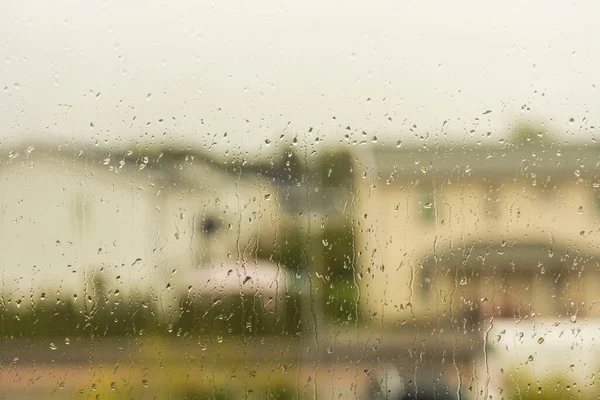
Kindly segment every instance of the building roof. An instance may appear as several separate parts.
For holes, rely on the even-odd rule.
[[[151,174],[154,180],[171,183],[177,186],[190,187],[197,187],[203,179],[215,174],[221,179],[225,176],[235,180],[242,175],[238,166],[234,163],[218,160],[199,150],[181,146],[159,146],[152,148],[112,148],[79,143],[62,142],[58,143],[38,142],[29,141],[20,143],[9,148],[0,149],[0,171],[5,168],[29,159],[61,159],[70,163],[77,162],[85,163],[87,168],[95,166],[109,170],[113,169],[146,171],[142,175]],[[244,174],[243,178],[247,178],[249,174]]]
[[[453,178],[462,179],[486,177],[492,179],[502,178],[529,177],[545,175],[568,177],[575,177],[587,174],[594,175],[598,174],[600,163],[600,146],[596,147],[589,145],[556,145],[552,144],[530,145],[515,145],[508,143],[503,146],[486,146],[434,144],[430,146],[397,148],[392,146],[375,145],[358,152],[358,158],[363,160],[366,164],[359,168],[360,172],[372,166],[376,175],[391,182],[400,179],[418,179],[423,180],[439,178]]]

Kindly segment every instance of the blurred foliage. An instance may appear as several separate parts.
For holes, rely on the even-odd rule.
[[[271,304],[272,309],[266,310],[263,304],[263,299],[253,296],[241,296],[236,294],[215,299],[185,299],[171,324],[158,318],[156,303],[148,296],[133,296],[126,301],[96,301],[88,305],[75,301],[38,301],[25,310],[4,306],[0,311],[0,338],[48,337],[57,336],[69,337],[84,336],[137,336],[169,333],[181,336],[195,336],[199,334],[220,335],[242,334],[247,335],[271,335],[276,334],[294,337],[299,330],[299,298],[290,295]]]
[[[325,313],[336,322],[346,322],[357,318],[357,300],[358,291],[355,274],[355,244],[354,229],[351,221],[347,219],[328,221],[323,227],[321,244],[322,252],[323,271],[325,279]]]
[[[278,263],[294,274],[300,273],[304,271],[308,268],[307,252],[311,250],[308,247],[308,236],[306,232],[302,230],[299,225],[293,221],[281,226],[275,239],[275,249],[272,255],[272,260]]]
[[[189,365],[174,364],[165,364],[161,368],[170,371],[170,379],[164,379],[157,371],[140,373],[139,368],[125,371],[126,367],[122,367],[123,372],[118,378],[114,376],[100,377],[96,378],[93,385],[87,385],[82,389],[77,390],[77,395],[72,398],[132,399],[159,398],[197,400],[218,400],[247,398],[252,399],[285,400],[296,398],[295,380],[293,376],[285,377],[266,371],[252,371],[252,374],[240,374],[235,380],[231,380],[231,371],[223,370],[213,367],[209,379],[200,372],[199,376],[190,375]],[[266,369],[275,368],[272,364]]]
[[[290,295],[283,299],[263,299],[257,296],[249,295],[237,295],[213,299],[208,298],[192,299],[188,298],[183,301],[181,309],[181,316],[172,328],[177,331],[177,335],[187,336],[200,334],[223,335],[273,335],[296,336],[300,329],[299,297]]]
[[[341,324],[346,324],[350,321],[356,321],[358,313],[357,306],[357,291],[354,285],[348,282],[342,282],[339,284],[332,284],[327,287],[326,294],[325,311],[327,316],[331,318],[333,322]]]
[[[270,175],[275,176],[280,183],[284,183],[292,185],[297,185],[304,181],[307,172],[306,169],[306,161],[291,147],[284,149],[278,161],[271,166],[269,173]]]
[[[273,386],[268,388],[267,387],[265,399],[270,400],[290,400],[295,398],[295,391],[288,387],[282,386]]]
[[[276,178],[277,182],[292,185],[298,185],[305,182],[310,182],[316,186],[323,187],[330,187],[351,189],[352,185],[352,178],[353,164],[350,150],[346,148],[337,148],[327,151],[322,151],[311,157],[300,155],[295,147],[289,146],[283,150],[281,154],[275,161],[261,167],[261,171],[266,174]]]
[[[514,380],[510,381],[510,385],[508,391],[510,399],[535,400],[564,399],[564,400],[598,398],[598,396],[592,396],[592,393],[584,393],[571,381],[566,378],[562,378],[558,376],[548,378],[541,381],[535,379],[528,375],[520,376],[516,373],[512,375],[518,377]]]
[[[541,146],[552,142],[552,137],[543,125],[529,122],[517,122],[511,134],[510,142],[518,146],[524,145],[537,146]]]
[[[0,337],[7,338],[15,338],[47,336],[113,336],[136,335],[145,332],[151,333],[161,331],[164,325],[158,321],[151,305],[151,299],[144,300],[139,296],[134,296],[128,301],[110,301],[100,298],[93,301],[46,299],[32,303],[22,309],[4,306],[0,310]]]
[[[345,219],[333,223],[329,220],[323,228],[322,234],[323,256],[323,260],[327,270],[330,279],[337,280],[352,280],[354,275],[355,257],[355,240],[353,226],[351,221]]]
[[[226,388],[200,389],[194,388],[186,388],[183,393],[182,400],[221,400],[232,399],[234,398],[229,392]]]
[[[274,241],[274,249],[268,246],[263,246],[258,250],[259,257],[266,258],[277,263],[291,272],[293,277],[302,275],[309,268],[323,276],[324,310],[333,321],[340,322],[357,319],[356,305],[358,289],[355,280],[355,240],[353,223],[348,219],[329,219],[322,227],[320,234],[311,236],[297,221],[285,221],[281,226]]]
[[[352,190],[352,178],[353,164],[350,151],[346,148],[339,148],[330,152],[318,154],[314,163],[314,177],[320,186],[329,187],[345,187]]]

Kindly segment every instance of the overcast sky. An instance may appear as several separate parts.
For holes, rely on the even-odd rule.
[[[568,140],[592,138],[592,126],[600,126],[600,4],[597,0],[573,1],[526,0],[384,1],[263,0],[245,1],[46,1],[0,0],[0,52],[2,60],[2,91],[0,95],[0,134],[4,145],[31,138],[108,142],[110,146],[134,140],[159,142],[182,140],[223,150],[271,152],[282,130],[310,143],[323,138],[325,144],[343,142],[345,133],[360,139],[362,130],[379,138],[405,142],[422,135],[438,141],[446,132],[453,138],[498,141],[518,118],[544,122]],[[274,141],[270,149],[265,148],[267,139]]]

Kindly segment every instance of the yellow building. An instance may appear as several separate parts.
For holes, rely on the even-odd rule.
[[[600,316],[600,307],[595,301],[600,275],[597,259],[600,249],[598,196],[600,188],[598,169],[600,148],[583,145],[552,145],[548,143],[490,147],[459,144],[406,148],[375,146],[355,153],[354,179],[356,195],[356,234],[359,278],[362,304],[367,319],[384,325],[402,323],[410,319],[435,321],[441,318],[451,318],[455,321],[479,320],[493,316],[525,319],[537,316],[550,318]]]

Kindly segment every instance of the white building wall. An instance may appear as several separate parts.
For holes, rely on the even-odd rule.
[[[219,264],[225,261],[252,258],[258,235],[269,235],[275,228],[277,207],[269,185],[257,179],[240,179],[236,181],[218,169],[195,164],[182,165],[185,178],[182,182],[165,180],[159,170],[130,164],[120,165],[115,159],[108,162],[86,161],[85,156],[73,157],[65,153],[49,154],[36,150],[29,154],[24,151],[17,157],[3,161],[0,167],[0,289],[4,299],[14,305],[45,293],[48,297],[56,294],[63,299],[76,297],[78,302],[94,291],[91,285],[92,277],[103,280],[107,289],[125,298],[131,293],[152,293],[160,302],[165,313],[171,314],[181,294],[187,291],[190,273],[206,264]],[[214,218],[220,224],[213,235],[205,235],[196,228],[206,216]]]

